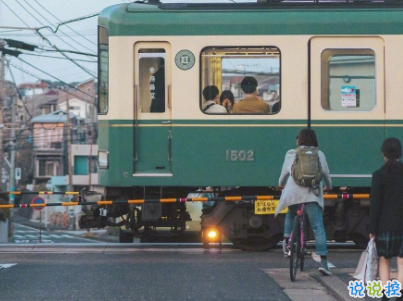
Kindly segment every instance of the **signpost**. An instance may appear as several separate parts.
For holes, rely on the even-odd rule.
[[[39,243],[41,243],[41,233],[42,227],[41,229],[42,223],[42,214],[41,216],[42,210],[46,207],[42,206],[32,206],[33,209],[39,211],[40,218],[39,229]],[[32,198],[31,204],[45,204],[45,200],[41,197],[39,196]]]

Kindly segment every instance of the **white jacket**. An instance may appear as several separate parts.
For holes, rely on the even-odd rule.
[[[215,103],[214,101],[211,100],[207,101],[206,101],[202,109],[206,108],[208,105],[213,104],[215,104],[211,106],[204,112],[207,113],[223,113],[227,114],[227,110],[222,106]]]
[[[284,209],[292,205],[303,203],[313,202],[317,202],[323,210],[324,206],[323,193],[322,187],[322,183],[320,184],[319,195],[317,196],[311,189],[307,187],[303,187],[296,184],[291,175],[291,168],[295,158],[295,149],[290,149],[286,154],[281,173],[279,180],[279,185],[283,186],[286,185],[282,192],[279,203],[276,209],[275,216]],[[325,156],[323,152],[319,150],[318,154],[322,169],[323,173],[323,179],[326,183],[326,187],[332,187],[329,169]]]

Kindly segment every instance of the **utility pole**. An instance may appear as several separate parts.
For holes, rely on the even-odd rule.
[[[0,126],[4,125],[3,124],[3,100],[5,96],[5,88],[6,88],[4,84],[5,72],[5,55],[3,51],[2,51],[1,55],[0,64],[0,82],[2,83],[0,86]],[[4,131],[0,130],[0,189],[2,189],[2,183],[2,178],[3,172],[2,174],[3,164],[3,132]],[[1,41],[3,40],[0,40],[0,45],[2,45]]]
[[[10,144],[11,150],[10,159],[11,163],[10,176],[10,191],[15,191],[15,163],[16,153],[15,132],[15,126],[16,124],[15,111],[18,99],[18,94],[17,87],[15,87],[16,91],[16,93],[14,97],[13,95],[11,106],[11,115],[12,113],[11,120],[12,125],[11,134],[11,140]],[[14,194],[10,194],[10,200],[11,204],[14,204]]]
[[[0,81],[4,89],[4,95],[5,96],[6,89],[7,85],[4,80],[5,80],[5,54],[13,56],[18,57],[22,52],[16,49],[22,49],[30,51],[34,51],[38,46],[11,39],[0,39],[1,62],[0,67]],[[16,155],[15,144],[15,125],[16,121],[15,116],[16,113],[15,108],[17,104],[18,96],[18,88],[13,84],[16,92],[13,96],[13,100],[11,104],[12,123],[11,144],[10,142],[11,150],[10,158],[11,160],[11,168],[9,175],[10,177],[9,182],[11,191],[15,190],[15,159]],[[3,131],[0,131],[0,186],[2,182],[3,152]],[[3,115],[4,103],[1,103],[0,106],[0,127],[4,126],[3,123]],[[10,197],[11,202],[14,203],[14,196],[13,193]],[[11,50],[9,47],[16,48]]]
[[[72,167],[71,148],[71,123],[70,116],[69,103],[69,99],[67,96],[67,143],[68,163],[68,178],[69,186],[68,184],[69,190],[67,191],[73,191],[72,178]]]

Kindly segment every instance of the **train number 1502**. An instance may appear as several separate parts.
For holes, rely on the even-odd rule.
[[[234,161],[249,162],[254,161],[254,151],[252,150],[226,150],[226,161]]]

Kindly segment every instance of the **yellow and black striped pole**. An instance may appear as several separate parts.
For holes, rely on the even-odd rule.
[[[219,201],[233,202],[234,201],[248,201],[252,202],[258,200],[278,200],[281,196],[269,195],[256,195],[252,196],[234,196],[212,197],[181,198],[144,199],[122,200],[105,200],[86,202],[87,201],[77,202],[64,202],[54,203],[32,204],[18,204],[0,205],[0,208],[18,208],[39,207],[62,206],[94,205],[105,206],[105,205],[124,204],[133,204],[156,203],[177,203],[196,202]],[[324,199],[330,200],[333,199],[335,200],[340,199],[344,200],[361,199],[368,199],[370,194],[355,194],[341,193],[339,194],[328,194],[324,195]],[[0,194],[10,193],[11,194],[24,194],[47,195],[55,194],[72,195],[79,195],[79,192],[49,192],[45,191],[39,192],[1,191]]]

